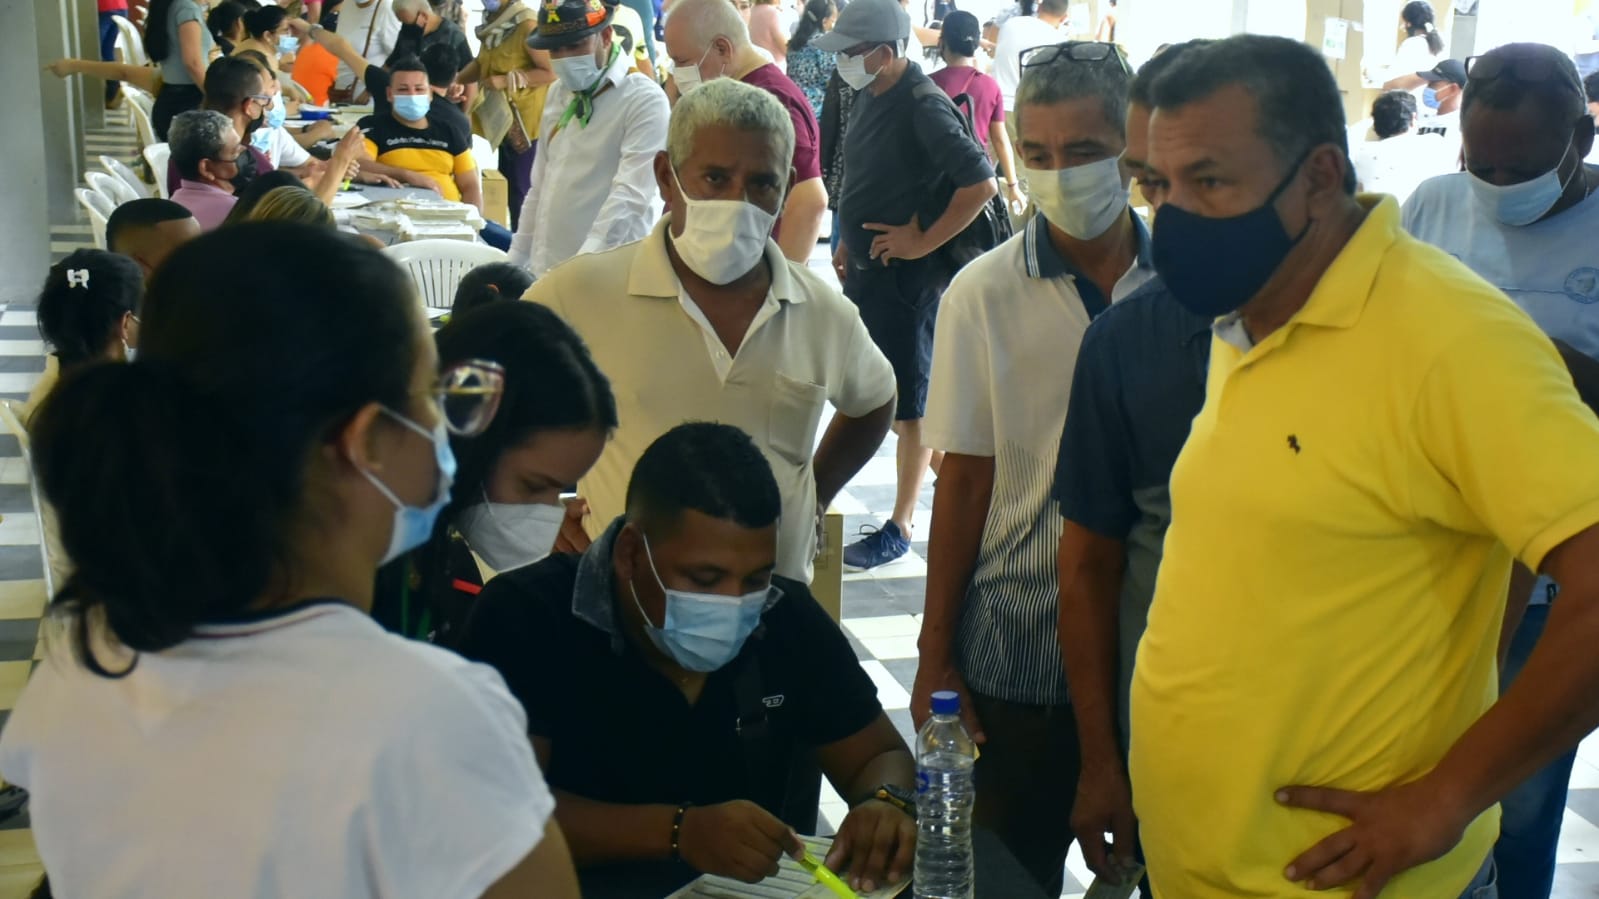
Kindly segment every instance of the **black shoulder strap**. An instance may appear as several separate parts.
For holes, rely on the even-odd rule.
[[[920,100],[932,96],[939,98],[951,106],[962,123],[969,138],[976,140],[975,129],[970,112],[971,100],[965,93],[953,99],[940,87],[934,82],[929,79],[915,86],[912,90],[912,95],[915,99]],[[962,100],[967,104],[964,110],[961,105]]]

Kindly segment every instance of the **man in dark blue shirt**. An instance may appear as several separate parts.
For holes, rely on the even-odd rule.
[[[1089,866],[1099,875],[1115,880],[1134,863],[1136,828],[1125,764],[1128,727],[1128,693],[1136,648],[1144,630],[1171,511],[1169,485],[1172,469],[1203,402],[1212,322],[1186,310],[1156,277],[1100,315],[1088,329],[1079,352],[1056,471],[1054,494],[1065,522],[1058,553],[1060,588],[1058,632],[1078,727],[1081,767],[1072,824]],[[1175,45],[1145,65],[1131,84],[1125,162],[1133,171],[1151,205],[1158,209],[1162,190],[1145,176],[1152,81],[1192,44]]]

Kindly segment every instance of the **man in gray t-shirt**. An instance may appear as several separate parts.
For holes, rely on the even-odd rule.
[[[873,568],[904,556],[911,544],[911,516],[932,454],[922,443],[921,428],[931,368],[933,336],[939,298],[954,273],[938,251],[969,225],[998,190],[985,151],[969,136],[949,99],[904,53],[910,33],[910,18],[896,0],[854,0],[840,13],[833,31],[812,41],[819,50],[837,53],[839,76],[858,92],[844,143],[844,188],[839,204],[841,239],[833,262],[847,296],[858,305],[871,336],[893,365],[899,392],[894,429],[899,441],[896,501],[891,518],[880,529],[845,549],[844,566],[856,570]],[[953,188],[953,192],[939,209],[928,202]]]

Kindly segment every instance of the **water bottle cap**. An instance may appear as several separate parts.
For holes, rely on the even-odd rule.
[[[960,707],[959,695],[952,691],[940,691],[932,694],[931,701],[933,715],[959,715]]]

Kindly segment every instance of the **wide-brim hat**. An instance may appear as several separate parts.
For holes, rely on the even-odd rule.
[[[525,42],[530,49],[549,50],[569,46],[580,41],[610,25],[614,16],[615,7],[600,0],[545,0],[539,8],[537,15],[537,28]]]

